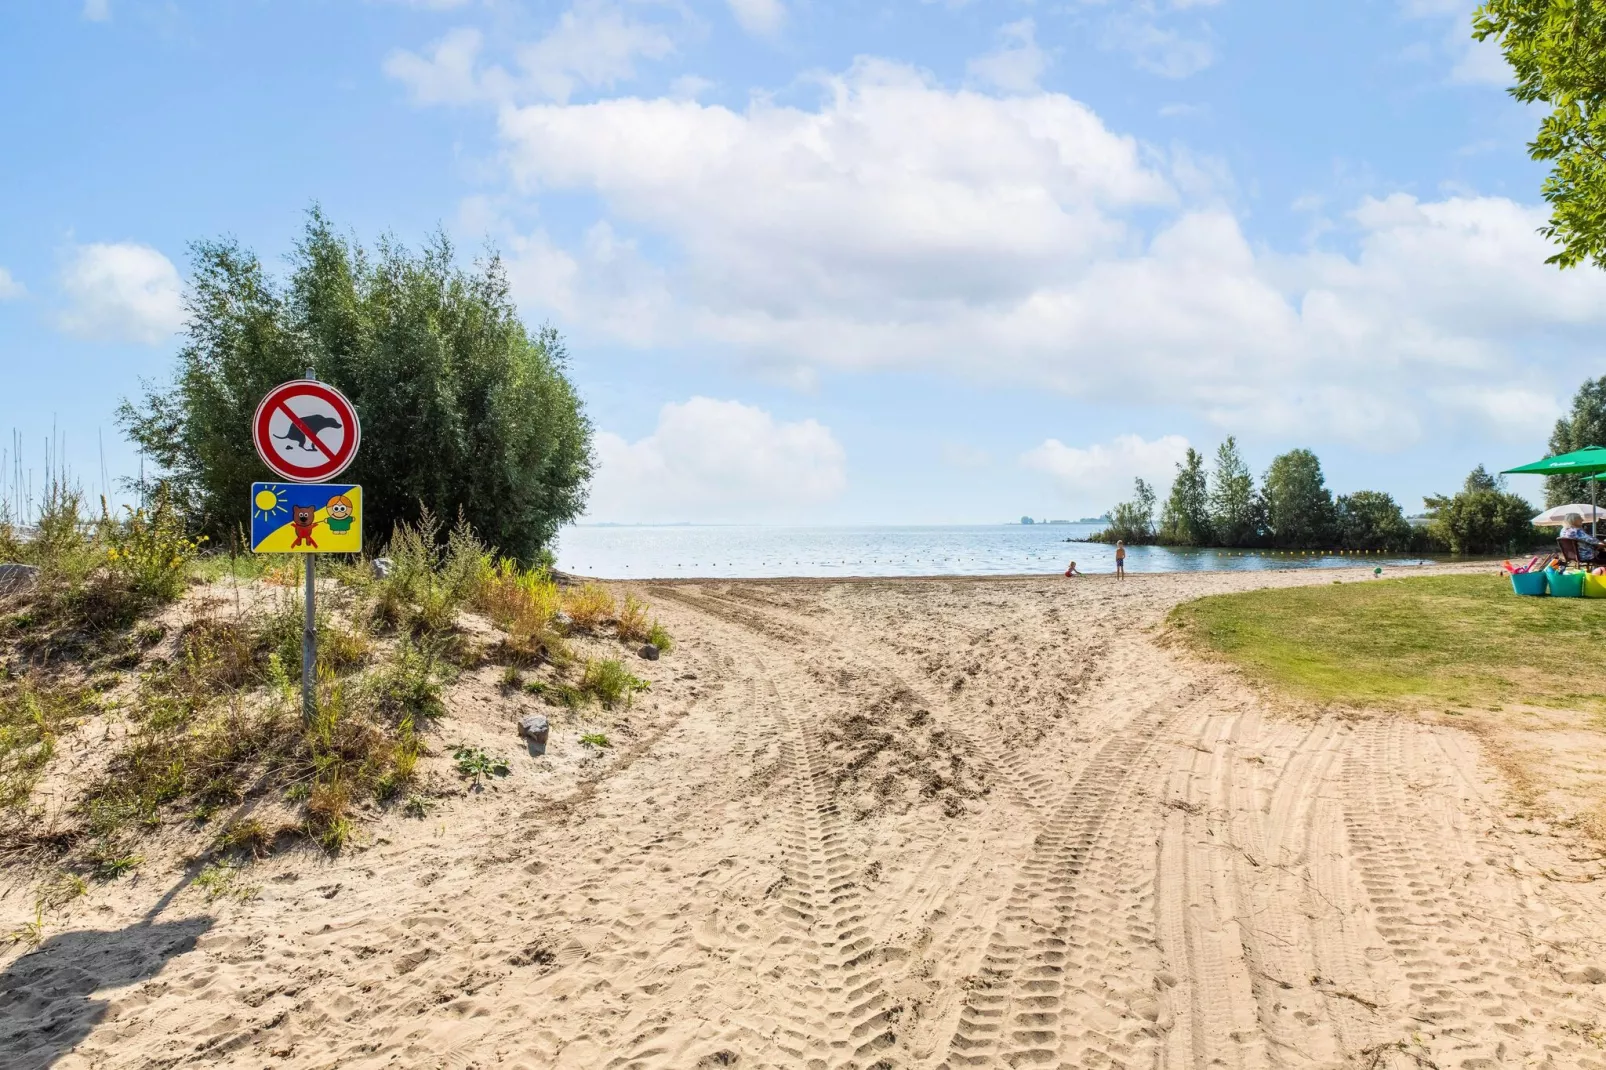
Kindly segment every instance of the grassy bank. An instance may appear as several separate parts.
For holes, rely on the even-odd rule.
[[[1606,600],[1524,598],[1514,595],[1506,579],[1492,575],[1431,577],[1270,590],[1207,597],[1175,607],[1168,621],[1192,647],[1240,666],[1251,678],[1312,701],[1362,705],[1498,708],[1509,703],[1606,712],[1597,662],[1606,645]]]

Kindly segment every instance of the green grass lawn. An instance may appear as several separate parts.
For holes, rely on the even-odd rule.
[[[1503,576],[1429,577],[1268,590],[1207,597],[1175,607],[1168,619],[1197,650],[1218,655],[1239,666],[1252,678],[1315,701],[1359,705],[1496,707],[1511,703],[1601,711],[1606,702],[1606,600],[1518,597]]]

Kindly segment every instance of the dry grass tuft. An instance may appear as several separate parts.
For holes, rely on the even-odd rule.
[[[564,610],[575,627],[594,632],[602,625],[615,617],[617,610],[613,596],[605,587],[598,583],[588,581],[581,586],[564,592],[562,601]]]

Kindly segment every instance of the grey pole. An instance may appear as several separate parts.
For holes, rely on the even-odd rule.
[[[302,644],[302,700],[304,720],[310,725],[315,715],[314,683],[316,651],[315,570],[315,554],[305,554],[304,624]],[[307,380],[314,380],[314,370],[308,367],[306,375]]]
[[[315,715],[314,681],[316,650],[315,611],[315,555],[305,554],[304,628],[302,642],[302,707],[305,721],[310,725]]]

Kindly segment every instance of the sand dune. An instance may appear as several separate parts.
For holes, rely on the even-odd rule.
[[[638,584],[682,644],[669,658],[639,666],[654,686],[630,711],[557,720],[548,757],[526,757],[511,730],[535,699],[498,692],[491,668],[460,680],[438,742],[466,741],[514,756],[514,774],[487,791],[445,798],[427,818],[376,817],[369,842],[335,860],[297,849],[251,867],[255,898],[212,900],[165,867],[101,888],[49,920],[41,949],[0,958],[0,1067],[950,1067],[1606,1067],[1606,898],[1600,857],[1567,830],[1516,817],[1475,736],[1417,718],[1322,715],[1286,708],[1159,640],[1158,623],[1174,601],[1215,590],[1332,580],[1333,573],[1239,573],[1135,578],[717,582]],[[19,879],[0,902],[6,926],[32,916],[32,888]],[[603,728],[617,744],[607,752],[579,745],[579,733]]]

